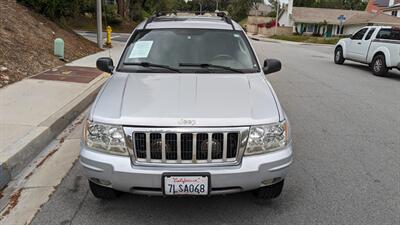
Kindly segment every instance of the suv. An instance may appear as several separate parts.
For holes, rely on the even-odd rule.
[[[113,74],[99,93],[92,107],[84,128],[80,154],[80,161],[94,196],[100,198],[112,198],[117,196],[119,192],[148,195],[206,195],[225,194],[253,190],[257,197],[267,199],[274,198],[280,195],[293,154],[288,120],[270,84],[264,75],[281,70],[281,63],[277,60],[267,59],[261,66],[245,33],[238,24],[223,14],[216,16],[193,16],[157,15],[138,25],[130,38],[115,68],[111,58],[100,58],[97,62],[98,69]]]

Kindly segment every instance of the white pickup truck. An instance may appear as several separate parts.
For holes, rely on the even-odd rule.
[[[350,60],[367,64],[371,67],[373,74],[379,76],[383,76],[391,69],[395,68],[400,69],[400,29],[395,27],[381,26],[367,26],[357,31],[349,38],[341,39],[337,44],[335,48],[335,53],[334,60],[336,64],[343,64],[345,60]]]

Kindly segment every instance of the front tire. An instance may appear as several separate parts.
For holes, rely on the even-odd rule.
[[[341,48],[340,46],[336,48],[335,51],[334,60],[335,64],[343,65],[342,64],[344,63],[345,59],[343,56],[343,51],[342,46]]]
[[[269,186],[262,187],[258,189],[253,192],[256,198],[263,199],[273,199],[279,197],[282,191],[284,184],[284,180]]]
[[[387,68],[386,63],[385,56],[380,54],[374,57],[371,64],[371,68],[374,75],[379,76],[385,76],[387,73],[389,69]]]
[[[114,199],[118,197],[118,192],[115,190],[111,188],[105,187],[97,184],[91,181],[89,181],[90,190],[95,197],[101,199]]]

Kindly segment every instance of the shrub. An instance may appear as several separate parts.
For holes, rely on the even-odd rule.
[[[75,16],[79,14],[81,9],[80,8],[81,4],[84,2],[88,3],[88,2],[93,0],[83,0],[85,1],[77,0],[67,0],[69,1],[61,0],[16,0],[20,3],[42,14],[51,18],[59,18],[64,17]]]
[[[120,24],[122,21],[122,17],[117,13],[118,9],[117,10],[117,5],[105,5],[104,8],[103,18],[106,20],[107,24],[114,25]]]

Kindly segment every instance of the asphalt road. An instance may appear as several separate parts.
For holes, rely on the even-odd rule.
[[[124,43],[129,39],[130,35],[129,33],[118,33],[112,32],[111,35],[111,41],[113,42],[115,41],[120,42],[124,42]],[[88,31],[82,31],[76,30],[75,32],[80,35],[91,41],[96,42],[97,42],[97,34],[96,32]],[[102,37],[103,35],[103,41],[107,40],[106,39],[106,32],[103,32]]]
[[[253,42],[260,58],[279,58],[283,64],[282,72],[268,76],[291,120],[295,150],[295,160],[286,181],[283,193],[279,199],[265,202],[257,200],[249,193],[203,198],[172,198],[137,196],[126,194],[114,201],[103,201],[95,199],[88,190],[88,185],[78,165],[74,166],[57,190],[36,216],[31,224],[75,224],[79,225],[92,224],[100,225],[105,224],[326,224],[395,225],[400,224],[400,80],[400,74],[396,72],[387,77],[372,76],[367,67],[354,63],[347,63],[341,67],[332,63],[332,47]]]

